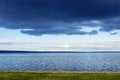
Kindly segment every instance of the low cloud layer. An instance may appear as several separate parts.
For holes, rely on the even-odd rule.
[[[108,32],[112,35],[118,34],[116,33],[118,32],[112,33],[111,32],[111,31],[118,30],[120,30],[120,1],[118,0],[0,0],[0,26],[5,28],[12,29],[20,29],[22,33],[28,34],[30,35],[34,35],[38,36],[46,34],[56,35],[60,34],[75,35],[94,35],[102,31],[107,32]],[[95,28],[100,27],[98,31],[94,29],[88,32],[87,30],[82,31],[82,28],[86,28],[84,27],[88,27]]]

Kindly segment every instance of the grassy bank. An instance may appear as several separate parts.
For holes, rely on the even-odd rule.
[[[28,72],[0,72],[0,80],[120,80],[120,73],[42,73]]]

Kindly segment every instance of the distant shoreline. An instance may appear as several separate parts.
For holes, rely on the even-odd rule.
[[[15,50],[17,51],[11,50],[0,50],[0,53],[120,53],[120,51],[19,51]]]

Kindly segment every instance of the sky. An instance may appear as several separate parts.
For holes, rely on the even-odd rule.
[[[120,0],[0,0],[0,50],[14,50],[45,51],[120,51]]]

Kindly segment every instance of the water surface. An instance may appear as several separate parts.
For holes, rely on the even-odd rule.
[[[120,71],[120,53],[12,53],[4,53],[6,54],[2,53],[4,54],[0,54],[0,70],[42,70],[46,71],[50,70],[55,71]]]

